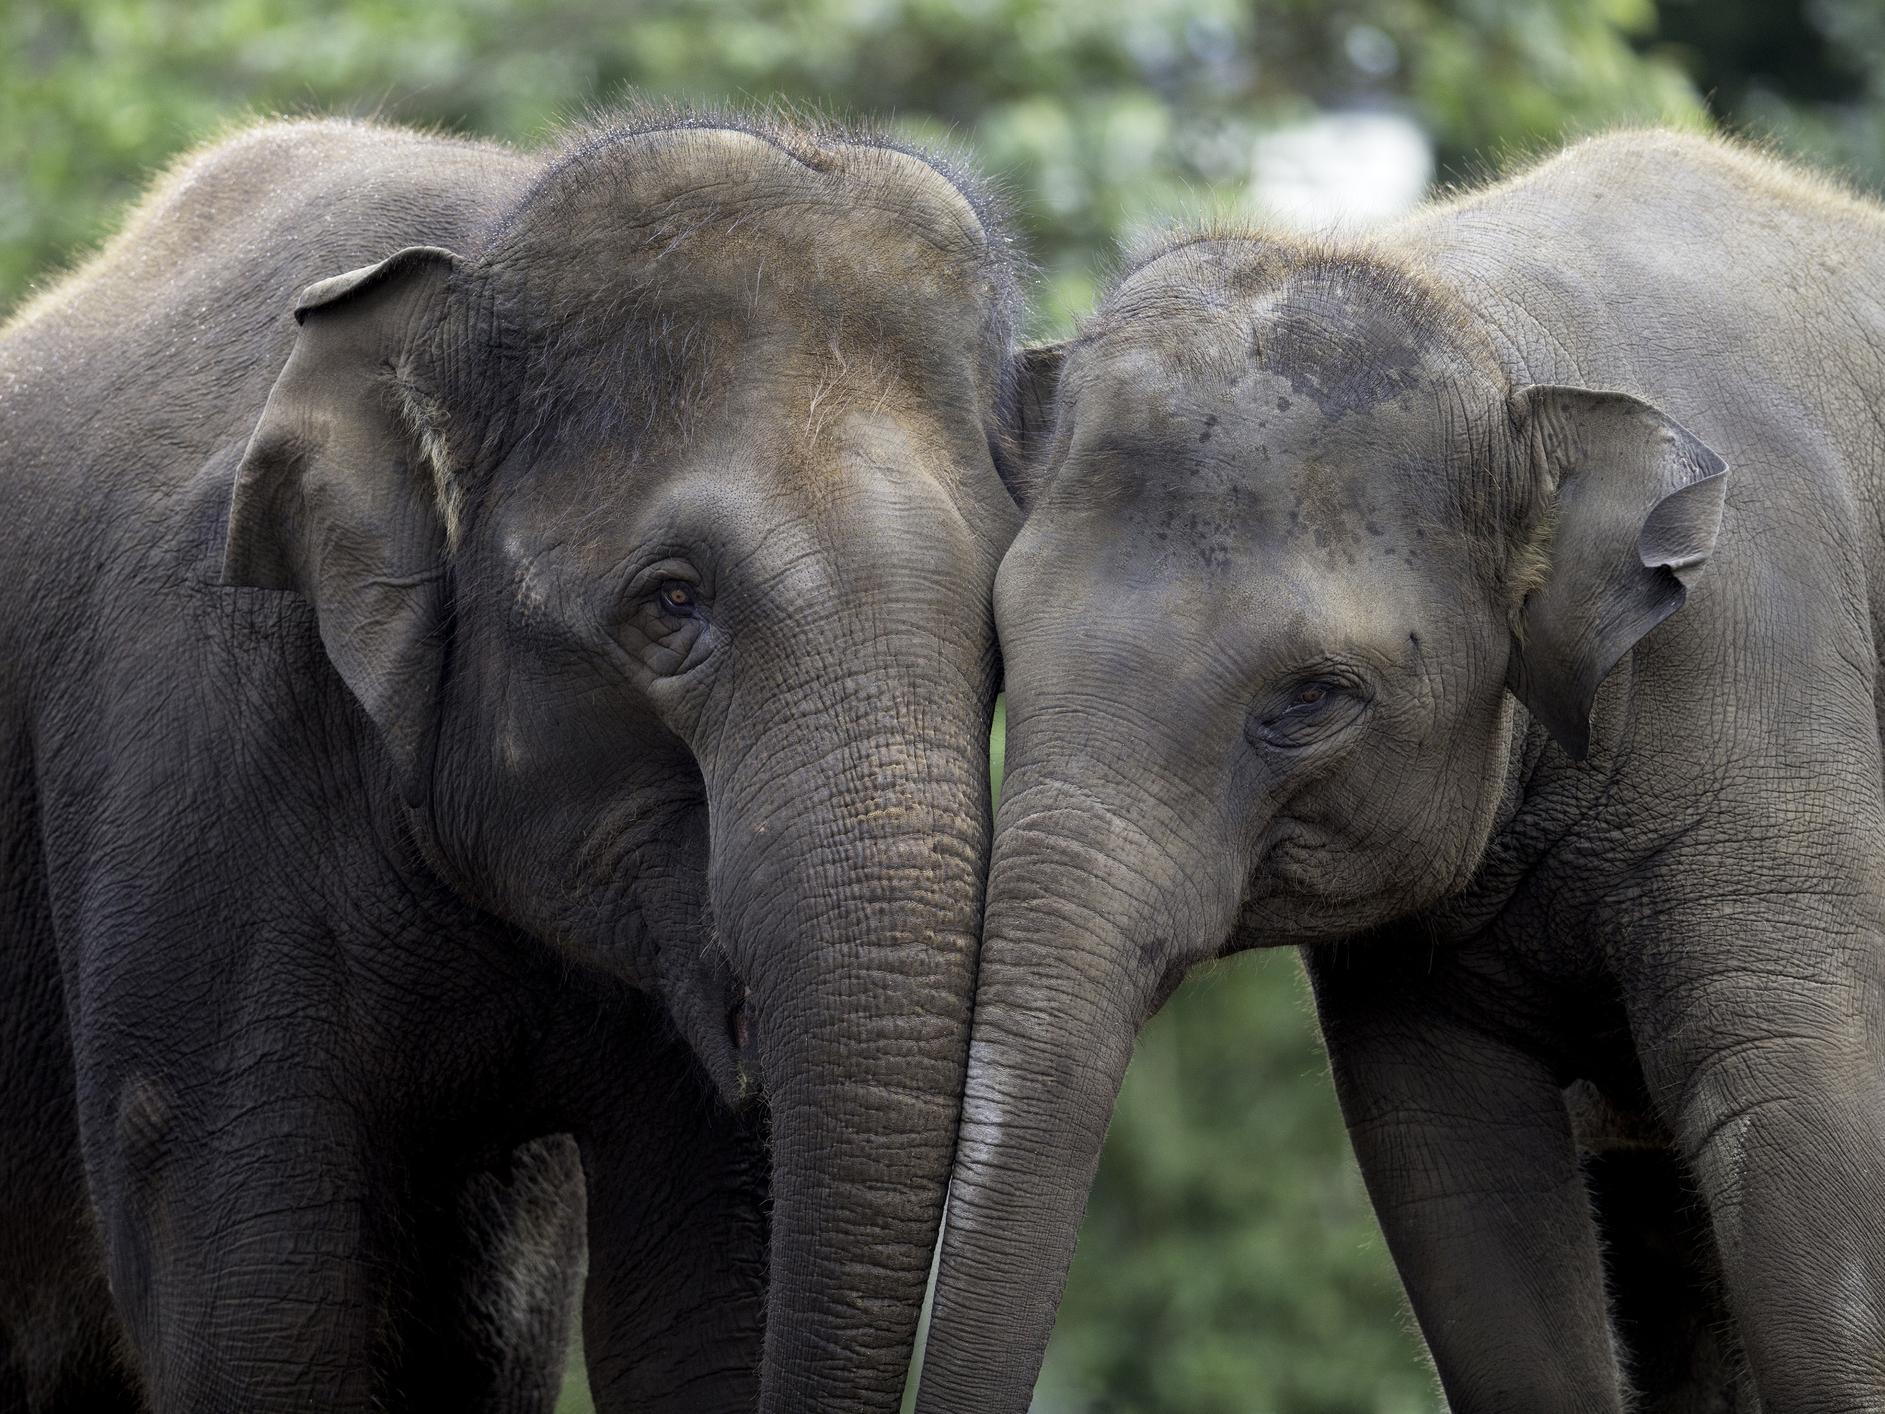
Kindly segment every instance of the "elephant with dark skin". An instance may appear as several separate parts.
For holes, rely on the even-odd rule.
[[[1616,1411],[1630,1406],[1633,1365],[1658,1407],[1706,1407],[1731,1391],[1683,1386],[1682,1360],[1744,1359],[1762,1407],[1791,1414],[1885,1408],[1885,1107],[1878,1026],[1885,1015],[1885,799],[1879,682],[1885,582],[1885,222],[1877,208],[1766,157],[1701,138],[1651,133],[1595,138],[1509,182],[1426,208],[1370,239],[1311,244],[1249,232],[1178,236],[1132,267],[1078,339],[1035,353],[1030,516],[1000,568],[994,599],[1007,679],[1007,772],[991,861],[969,1074],[920,1407],[997,1414],[1027,1407],[1133,1036],[1192,966],[1245,947],[1303,945],[1341,1104],[1372,1199],[1453,1410]],[[1571,1103],[1667,1157],[1660,1178],[1597,1173],[1606,1221],[1675,1238],[1661,1255],[1634,1237],[1615,1325]],[[1647,1312],[1651,1283],[1705,1315],[1717,1266],[1727,1329]]]
[[[989,591],[1019,516],[994,464],[1014,290],[1008,239],[982,196],[939,163],[876,138],[714,115],[630,112],[532,153],[339,121],[264,125],[182,162],[97,259],[22,311],[0,336],[0,557],[9,569],[0,714],[9,796],[0,824],[7,1022],[0,1071],[0,1405],[91,1409],[142,1395],[156,1411],[541,1407],[553,1397],[587,1191],[586,1351],[604,1409],[863,1411],[897,1406],[953,1155],[988,836],[987,734],[997,671]]]

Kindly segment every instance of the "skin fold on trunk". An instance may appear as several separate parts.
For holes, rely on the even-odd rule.
[[[980,750],[986,719],[965,709],[951,731],[938,712],[925,722],[874,720],[860,724],[837,753],[738,793],[718,817],[716,915],[729,938],[766,938],[765,955],[750,976],[754,1059],[762,1074],[771,1122],[772,1250],[761,1406],[764,1411],[879,1411],[897,1408],[947,1191],[966,1056],[984,861],[988,846],[986,770]],[[933,682],[905,700],[937,704],[942,688]]]
[[[1179,871],[1150,831],[1092,811],[1090,803],[1049,784],[1031,792],[1024,763],[1009,776],[991,874],[962,1121],[917,1410],[927,1414],[1026,1410],[1047,1345],[1112,1113],[1140,1026],[1170,986],[1144,940],[1179,930],[1227,927],[1235,893]],[[1124,878],[1107,862],[1126,856],[1159,862],[1159,872]]]

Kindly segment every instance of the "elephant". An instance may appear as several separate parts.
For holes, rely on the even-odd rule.
[[[1885,1019],[1885,811],[1880,668],[1885,599],[1885,212],[1814,174],[1712,136],[1643,131],[1588,138],[1499,183],[1433,203],[1370,234],[1312,240],[1232,225],[1177,231],[1134,260],[1075,338],[1025,354],[1024,522],[995,583],[1008,730],[959,1141],[918,1408],[1020,1412],[1037,1377],[1113,1104],[1140,1025],[1199,963],[1255,946],[1301,949],[1354,1155],[1452,1410],[1608,1411],[1757,1399],[1770,1411],[1877,1409],[1885,1398],[1885,1107],[1878,1028]],[[1598,1110],[1645,1162],[1586,1169],[1573,1116]],[[1601,1221],[1631,1249],[1606,1280]]]
[[[870,133],[738,113],[628,106],[528,150],[347,120],[270,121],[192,154],[161,179],[96,258],[20,310],[0,334],[0,555],[9,569],[0,724],[9,789],[0,829],[6,1044],[0,1052],[0,1405],[44,1409],[147,1403],[155,1411],[548,1407],[585,1241],[584,1349],[603,1409],[883,1411],[899,1401],[954,1152],[990,825],[987,751],[997,674],[991,584],[1020,516],[1001,475],[1019,261],[1002,212],[956,164]]]

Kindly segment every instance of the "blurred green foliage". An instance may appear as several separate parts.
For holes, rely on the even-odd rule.
[[[1652,0],[1353,0],[649,0],[625,5],[604,0],[468,0],[437,6],[379,0],[15,0],[0,9],[0,306],[102,235],[154,166],[248,114],[340,110],[529,141],[554,117],[632,86],[645,93],[694,99],[780,98],[836,112],[884,116],[920,138],[959,137],[1016,193],[1032,251],[1049,272],[1037,304],[1044,327],[1058,326],[1089,302],[1094,270],[1122,231],[1227,191],[1236,205],[1255,131],[1323,103],[1392,102],[1412,105],[1448,158],[1551,139],[1564,130],[1628,118],[1691,117],[1700,111],[1692,87],[1674,65],[1632,47],[1656,23]]]
[[[260,114],[341,111],[531,142],[557,120],[628,89],[698,102],[772,100],[886,119],[911,136],[961,144],[1009,190],[1042,276],[1034,292],[1035,330],[1060,330],[1088,303],[1119,240],[1137,227],[1189,211],[1246,207],[1253,139],[1264,130],[1327,107],[1385,108],[1410,115],[1431,137],[1444,175],[1462,177],[1580,131],[1622,122],[1726,120],[1846,169],[1867,185],[1885,179],[1885,8],[1875,0],[941,0],[466,0],[446,6],[374,0],[10,0],[0,7],[0,311],[101,239],[155,167],[228,126]],[[1437,1407],[1341,1130],[1292,957],[1241,958],[1189,983],[1146,1032],[1122,1099],[1038,1401],[1056,1414],[1410,1411]],[[577,1380],[563,1408],[590,1408]]]

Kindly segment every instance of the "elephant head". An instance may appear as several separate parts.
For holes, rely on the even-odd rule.
[[[942,1208],[961,1091],[988,836],[987,737],[997,669],[989,591],[1019,516],[993,463],[1014,289],[1006,240],[981,199],[931,161],[868,138],[673,117],[577,132],[464,251],[413,247],[304,291],[296,343],[238,473],[224,566],[229,583],[296,590],[311,603],[329,659],[363,710],[429,864],[481,907],[584,968],[623,977],[657,995],[728,1101],[763,1095],[770,1117],[774,1192],[762,1406],[775,1412],[895,1407]]]
[[[1458,299],[1383,257],[1304,250],[1243,239],[1182,240],[1128,275],[1077,341],[1029,360],[1058,389],[1041,424],[1019,440],[1039,450],[1029,516],[999,571],[994,601],[1006,672],[1007,768],[991,861],[967,1090],[919,1407],[1000,1414],[1027,1408],[1114,1103],[1138,1030],[1194,964],[1252,945],[1312,944],[1350,937],[1453,895],[1474,876],[1496,822],[1524,707],[1575,757],[1585,753],[1596,687],[1636,641],[1676,608],[1714,541],[1722,504],[1722,462],[1663,414],[1625,394],[1512,384]]]

